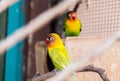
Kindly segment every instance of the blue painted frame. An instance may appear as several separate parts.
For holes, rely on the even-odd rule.
[[[5,67],[5,74],[4,81],[22,81],[22,53],[23,41],[20,42],[8,50],[6,52],[6,57],[5,64],[6,62]],[[7,36],[11,35],[15,30],[19,28],[24,24],[25,20],[24,14],[23,11],[24,4],[24,0],[18,0],[20,1],[8,8],[8,16],[7,31]]]

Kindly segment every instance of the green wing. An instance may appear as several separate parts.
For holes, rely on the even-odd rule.
[[[80,20],[79,19],[80,27],[80,33],[82,30],[82,24]]]
[[[65,30],[68,25],[67,26],[66,21],[64,21],[63,28],[64,32]],[[80,33],[82,30],[82,24],[80,20],[79,19],[80,27]]]
[[[64,32],[66,28],[66,21],[64,21],[63,28]]]
[[[71,60],[69,55],[68,54],[67,50],[64,48],[60,49],[62,48],[55,48],[53,49],[52,49],[50,53],[49,52],[50,58],[51,58],[54,65],[56,69],[61,70],[71,64]]]

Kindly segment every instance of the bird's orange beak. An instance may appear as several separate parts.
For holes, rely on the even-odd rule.
[[[74,21],[76,18],[76,14],[74,13],[73,12],[71,16]]]
[[[46,38],[46,42],[48,45],[50,41],[49,38]]]

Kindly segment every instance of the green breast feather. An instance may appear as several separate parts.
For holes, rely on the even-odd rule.
[[[65,32],[67,37],[68,36],[78,36],[80,33],[82,29],[82,25],[80,21],[81,20],[77,20],[74,22],[70,22],[70,23],[66,21],[65,21],[63,29]]]
[[[53,48],[49,53],[49,55],[52,61],[54,66],[57,70],[61,70],[67,66],[71,64],[71,60],[66,49],[64,48]]]

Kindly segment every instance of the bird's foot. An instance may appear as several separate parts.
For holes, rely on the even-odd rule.
[[[55,70],[52,70],[52,72],[55,72],[57,74],[59,71],[57,69],[53,69]]]

